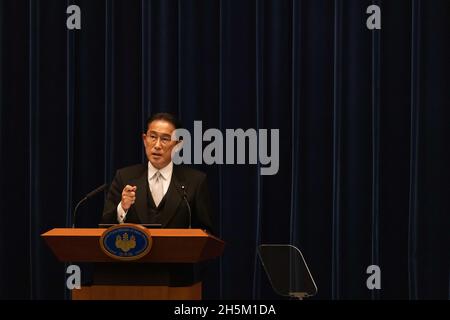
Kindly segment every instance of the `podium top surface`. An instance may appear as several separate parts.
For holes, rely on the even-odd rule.
[[[107,228],[54,228],[42,234],[43,237],[66,236],[79,236],[77,237],[89,236],[100,237]],[[153,237],[210,237],[222,241],[217,238],[213,236],[208,234],[204,231],[200,229],[164,229],[156,228],[154,229],[148,229]]]
[[[221,240],[211,235],[200,229],[147,229],[151,235],[153,243],[151,250],[148,254],[135,262],[153,263],[195,263],[216,258],[222,254],[225,243]],[[63,262],[119,262],[104,253],[100,246],[99,241],[106,228],[55,228],[46,232],[41,235],[58,259]]]

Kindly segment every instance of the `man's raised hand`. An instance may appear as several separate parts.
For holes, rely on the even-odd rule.
[[[126,185],[123,190],[122,193],[121,205],[124,210],[124,211],[128,211],[129,209],[135,202],[136,197],[135,192],[137,188],[138,187],[134,186]]]

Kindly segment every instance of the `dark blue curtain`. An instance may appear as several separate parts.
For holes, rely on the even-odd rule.
[[[194,120],[202,120],[204,130],[208,128],[280,128],[280,168],[275,176],[259,176],[259,165],[198,166],[208,174],[219,235],[227,244],[224,257],[212,263],[205,284],[205,298],[276,298],[255,253],[258,243],[288,243],[300,247],[318,284],[318,299],[448,299],[450,295],[450,153],[448,149],[450,134],[450,2],[446,0],[252,0],[156,0],[152,1],[96,0],[65,1],[57,0],[1,1],[0,6],[0,257],[0,298],[40,299],[66,297],[64,268],[45,245],[39,235],[51,228],[69,226],[74,205],[87,192],[112,179],[117,168],[145,161],[140,135],[147,117],[156,111],[176,112],[190,131]],[[101,214],[104,199],[100,196],[85,205],[79,212],[78,225],[94,226]],[[366,8],[373,3],[381,6],[382,30],[371,31],[366,28]],[[81,31],[66,30],[66,7],[74,2],[81,7]],[[366,288],[366,268],[373,263],[381,267],[381,290],[371,291]]]

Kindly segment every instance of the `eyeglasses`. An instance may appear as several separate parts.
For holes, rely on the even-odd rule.
[[[159,138],[161,145],[163,145],[164,146],[169,144],[171,141],[171,137],[168,135],[162,135],[160,136],[154,133],[149,133],[151,134],[146,134],[146,138],[150,143],[155,144],[158,140]]]

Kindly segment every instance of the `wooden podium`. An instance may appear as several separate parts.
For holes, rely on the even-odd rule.
[[[126,299],[141,300],[145,299],[168,300],[200,300],[202,296],[201,276],[198,275],[202,263],[220,256],[224,248],[223,241],[199,229],[148,229],[151,235],[153,243],[150,251],[137,261],[119,261],[109,256],[101,249],[99,241],[102,234],[106,229],[102,228],[93,229],[81,228],[55,228],[41,235],[58,259],[62,262],[87,262],[94,263],[94,273],[92,285],[72,290],[72,300],[101,300]]]

